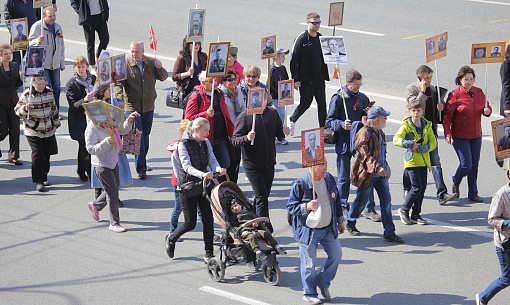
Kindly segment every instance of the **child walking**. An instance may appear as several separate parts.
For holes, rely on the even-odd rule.
[[[402,222],[407,225],[416,224],[420,224],[424,225],[428,222],[421,217],[421,209],[427,182],[427,168],[431,171],[431,165],[429,152],[435,149],[437,145],[437,141],[434,135],[431,122],[422,117],[424,113],[423,104],[417,99],[416,99],[407,104],[409,115],[403,121],[399,130],[394,136],[393,141],[395,145],[405,148],[404,159],[404,167],[408,172],[412,186],[398,212]],[[411,217],[408,215],[412,207]]]

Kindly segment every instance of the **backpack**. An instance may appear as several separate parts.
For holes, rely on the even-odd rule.
[[[355,147],[355,137],[350,137],[350,147],[352,156],[355,156],[356,152]],[[369,135],[369,142],[371,139],[372,133],[371,129],[367,128]],[[363,127],[363,126],[364,125],[360,124],[360,128],[356,131],[356,135]]]

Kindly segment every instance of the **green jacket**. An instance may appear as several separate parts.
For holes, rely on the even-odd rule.
[[[432,122],[429,121],[422,117],[421,116],[422,124],[426,124],[423,130],[423,136],[424,140],[421,145],[418,145],[418,149],[416,153],[412,153],[412,149],[416,140],[417,142],[420,138],[415,128],[411,122],[411,117],[409,116],[404,119],[400,128],[393,138],[393,143],[397,146],[406,148],[406,151],[404,155],[404,167],[406,168],[427,166],[431,171],[431,165],[429,152],[433,150],[437,147],[437,140],[433,133]]]

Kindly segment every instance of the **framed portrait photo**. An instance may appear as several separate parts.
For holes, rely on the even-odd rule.
[[[491,122],[491,126],[493,138],[494,149],[495,153],[495,157],[497,161],[502,161],[507,158],[510,158],[510,117],[509,117]]]
[[[112,62],[111,57],[109,57],[97,61],[98,71],[98,78],[99,84],[100,86],[108,84],[112,82]]]
[[[294,104],[294,81],[292,78],[291,80],[287,80],[279,81],[278,84],[278,106],[280,107]]]
[[[104,103],[110,115],[112,122],[108,124],[122,131],[123,130],[124,116],[125,112],[124,109],[114,106],[113,105]]]
[[[117,55],[112,57],[112,64],[113,68],[112,77],[114,82],[124,80],[127,78],[126,73],[126,59],[125,54],[120,54],[122,55]]]
[[[26,57],[25,74],[27,76],[40,76],[44,74],[44,67],[46,51],[46,46],[28,46],[27,51]]]
[[[446,56],[447,48],[448,36],[448,32],[445,32],[426,39],[426,58],[427,62],[433,61]]]
[[[276,35],[271,36],[265,37],[261,39],[261,58],[264,59],[272,58],[276,57]]]
[[[314,129],[306,130],[301,132],[302,164],[303,167],[308,167],[324,163],[324,128],[318,128]]]
[[[472,45],[471,56],[471,64],[490,63],[503,62],[505,57],[506,42],[493,42],[491,43],[478,43]]]
[[[344,3],[345,2],[337,2],[333,3],[330,3],[330,9],[329,13],[328,26],[331,26],[342,25],[343,21]]]
[[[257,88],[259,89],[252,89],[248,91],[248,103],[247,114],[261,114],[264,110],[266,102],[267,103],[265,94],[265,89],[261,88]]]
[[[13,47],[13,51],[26,50],[29,45],[28,36],[28,27],[27,18],[21,18],[17,19],[11,19],[11,38]]]
[[[326,64],[333,64],[346,65],[348,64],[345,46],[344,42],[344,38],[341,36],[320,36],[319,39],[320,39],[323,56]]]
[[[102,124],[107,124],[111,125],[113,123],[108,110],[106,104],[101,101],[95,101],[97,102],[84,103],[82,104],[85,110],[87,115],[92,121],[96,126]]]
[[[206,10],[204,9],[193,9],[189,11],[188,33],[187,38],[187,42],[200,42],[204,40],[204,30]]]
[[[227,66],[227,62],[230,49],[230,42],[220,42],[218,43],[211,43],[209,47],[208,61],[207,65],[206,76],[209,77],[223,76],[226,75]]]

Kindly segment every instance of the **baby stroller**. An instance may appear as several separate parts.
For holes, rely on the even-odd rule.
[[[203,193],[211,205],[215,223],[222,227],[225,231],[222,235],[220,242],[220,253],[219,258],[216,257],[209,260],[207,264],[207,270],[212,280],[218,282],[224,278],[226,267],[246,262],[252,271],[257,271],[262,268],[265,281],[274,286],[279,284],[281,280],[281,273],[276,256],[278,252],[263,239],[256,239],[260,249],[265,255],[263,260],[257,259],[255,252],[248,243],[241,238],[240,233],[244,227],[250,226],[254,223],[258,223],[260,229],[266,230],[264,223],[269,222],[269,218],[265,217],[257,218],[252,206],[248,199],[236,184],[230,181],[225,181],[213,188],[210,196],[205,192]],[[228,222],[228,201],[232,196],[236,196],[238,203],[245,207],[252,214],[255,218],[244,224],[237,230]]]

